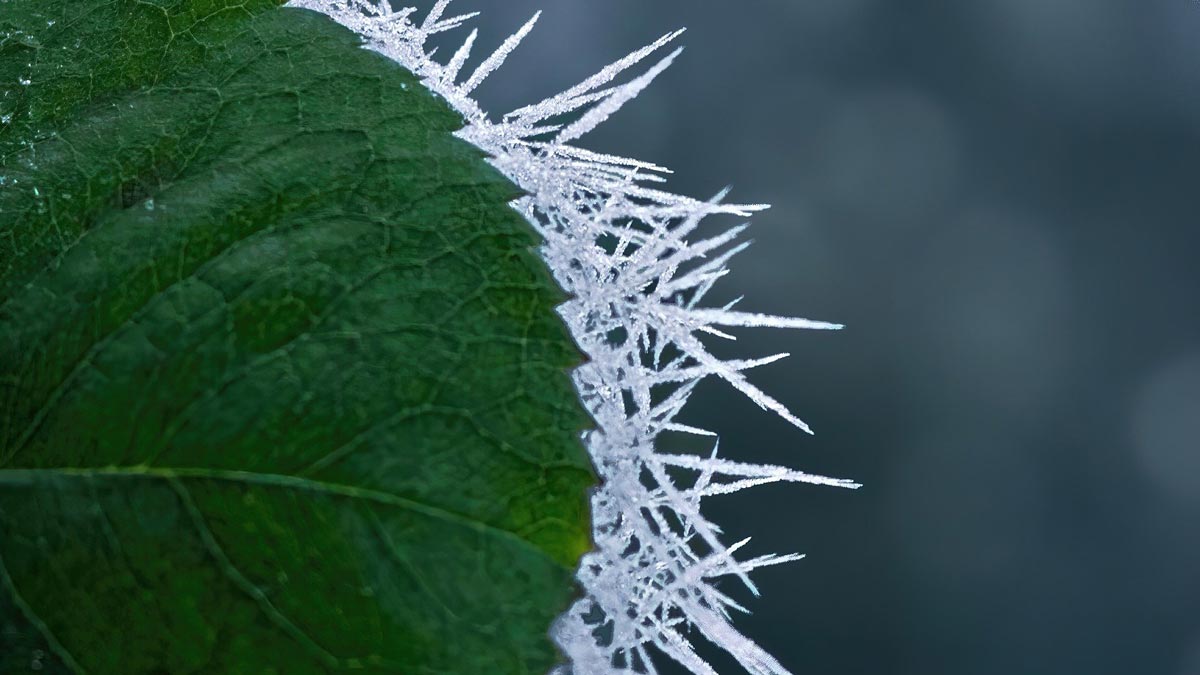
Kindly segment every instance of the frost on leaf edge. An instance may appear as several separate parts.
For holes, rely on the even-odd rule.
[[[712,667],[694,652],[692,635],[698,634],[727,652],[751,675],[786,675],[787,669],[732,625],[731,612],[747,610],[715,587],[714,579],[734,575],[757,595],[748,573],[757,568],[800,559],[800,555],[769,555],[738,561],[734,555],[749,540],[723,545],[718,527],[701,515],[700,500],[767,483],[792,482],[855,488],[858,484],[775,466],[737,462],[717,457],[718,443],[708,457],[657,452],[655,440],[663,431],[715,436],[712,432],[675,421],[697,383],[713,375],[725,381],[763,407],[810,434],[810,428],[782,404],[749,382],[744,371],[785,358],[786,354],[746,360],[719,360],[701,343],[700,334],[732,339],[725,327],[761,327],[836,330],[837,324],[737,311],[732,304],[714,308],[699,304],[747,244],[738,242],[744,224],[712,237],[688,241],[705,217],[716,215],[747,217],[767,206],[724,203],[727,190],[704,202],[659,189],[670,170],[645,162],[591,151],[572,145],[643,91],[681,53],[678,47],[626,82],[616,80],[675,41],[683,31],[673,32],[613,63],[568,90],[493,120],[471,95],[502,63],[535,26],[539,12],[468,73],[464,70],[479,34],[474,29],[444,63],[435,60],[430,38],[459,27],[478,13],[447,15],[451,0],[438,0],[420,22],[415,8],[392,9],[387,0],[292,0],[286,5],[321,12],[360,35],[366,48],[389,57],[412,72],[463,116],[466,124],[456,135],[485,151],[491,164],[527,193],[512,204],[544,239],[540,252],[560,286],[572,296],[558,311],[589,361],[573,373],[574,384],[597,427],[583,436],[601,482],[592,497],[594,550],[584,556],[577,575],[585,594],[554,625],[551,634],[569,660],[558,674],[657,673],[649,651],[658,650],[698,675],[716,675]],[[693,479],[680,485],[681,473]]]

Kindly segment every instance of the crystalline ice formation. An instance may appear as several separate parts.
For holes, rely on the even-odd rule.
[[[700,513],[701,499],[780,480],[856,488],[854,483],[771,466],[740,463],[718,458],[657,452],[656,437],[666,431],[714,435],[674,421],[697,383],[709,376],[720,377],[766,409],[808,432],[806,424],[747,380],[742,372],[784,356],[723,362],[711,354],[697,336],[702,333],[725,338],[724,327],[839,328],[826,323],[703,307],[699,304],[745,244],[735,245],[741,226],[711,238],[689,241],[703,218],[717,213],[744,217],[766,206],[724,204],[724,192],[705,202],[655,189],[667,170],[645,162],[591,152],[571,145],[640,93],[680,52],[675,50],[629,81],[617,85],[616,78],[675,40],[681,32],[672,33],[614,63],[569,90],[492,121],[472,97],[473,90],[500,65],[536,23],[536,15],[466,76],[463,71],[478,35],[473,30],[449,60],[439,64],[426,44],[430,37],[458,27],[476,14],[446,16],[449,0],[439,0],[420,22],[415,8],[393,10],[386,0],[292,0],[288,5],[316,10],[359,33],[368,48],[396,60],[463,114],[467,123],[458,135],[487,152],[493,165],[529,194],[513,204],[545,239],[541,252],[559,283],[574,296],[559,311],[590,361],[573,374],[579,393],[598,426],[584,438],[602,482],[592,500],[596,549],[584,557],[578,576],[586,594],[557,623],[552,633],[570,661],[560,674],[654,673],[651,646],[699,675],[716,672],[694,652],[688,637],[697,633],[731,654],[750,674],[773,675],[788,672],[771,656],[731,626],[729,609],[745,611],[711,583],[717,577],[736,576],[754,591],[747,574],[755,568],[795,560],[801,556],[765,556],[740,562],[733,556],[745,541],[727,547],[718,539],[719,529]],[[683,473],[694,477],[684,486],[674,477]]]

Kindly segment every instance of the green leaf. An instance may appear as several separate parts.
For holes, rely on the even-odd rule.
[[[531,228],[506,204],[518,194],[473,147],[451,136],[463,121],[400,66],[360,48],[357,37],[323,17],[265,0],[6,0],[0,3],[0,469],[0,672],[153,673],[544,673],[556,659],[547,628],[573,595],[572,570],[589,543],[586,492],[594,479],[578,436],[587,421],[566,373],[580,358],[552,308],[563,299],[536,254]]]

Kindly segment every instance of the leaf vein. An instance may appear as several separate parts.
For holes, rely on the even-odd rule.
[[[306,647],[329,666],[337,668],[341,666],[342,661],[323,647],[279,610],[271,601],[266,593],[242,574],[218,542],[208,525],[203,514],[192,498],[190,492],[180,479],[168,476],[167,482],[176,492],[185,510],[189,515],[197,532],[206,548],[215,559],[222,572],[242,591],[252,598],[273,623],[291,637]]]
[[[79,675],[87,675],[87,671],[80,665],[46,624],[23,598],[17,590],[4,562],[2,554],[0,557],[0,586],[7,589],[14,603],[26,618],[39,632],[43,636],[53,652],[61,659],[66,666]]]
[[[66,467],[31,469],[0,469],[0,485],[26,483],[39,476],[46,475],[85,479],[106,478],[143,478],[168,481],[207,480],[305,491],[363,501],[407,510],[503,539],[519,545],[563,568],[563,565],[534,543],[514,531],[486,523],[438,506],[379,490],[295,476],[213,468],[169,468],[145,466],[96,468]]]

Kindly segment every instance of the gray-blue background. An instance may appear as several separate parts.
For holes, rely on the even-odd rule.
[[[807,438],[714,382],[701,389],[688,416],[722,432],[726,455],[857,478],[867,485],[857,493],[796,486],[769,487],[714,501],[708,507],[732,539],[754,534],[753,552],[803,550],[808,560],[758,574],[765,595],[738,624],[797,673],[928,675],[1199,675],[1200,663],[1200,234],[1197,225],[1200,142],[1200,3],[1184,0],[753,0],[722,2],[687,0],[482,0],[483,44],[494,45],[538,8],[547,10],[540,27],[480,95],[493,111],[503,112],[561,89],[669,29],[687,25],[687,53],[654,87],[584,144],[672,166],[676,190],[703,197],[732,182],[737,199],[774,203],[750,231],[758,243],[739,260],[720,297],[748,296],[744,308],[845,322],[841,335],[742,330],[735,354],[794,352],[793,358],[754,373],[752,378],[811,422],[819,435]]]

